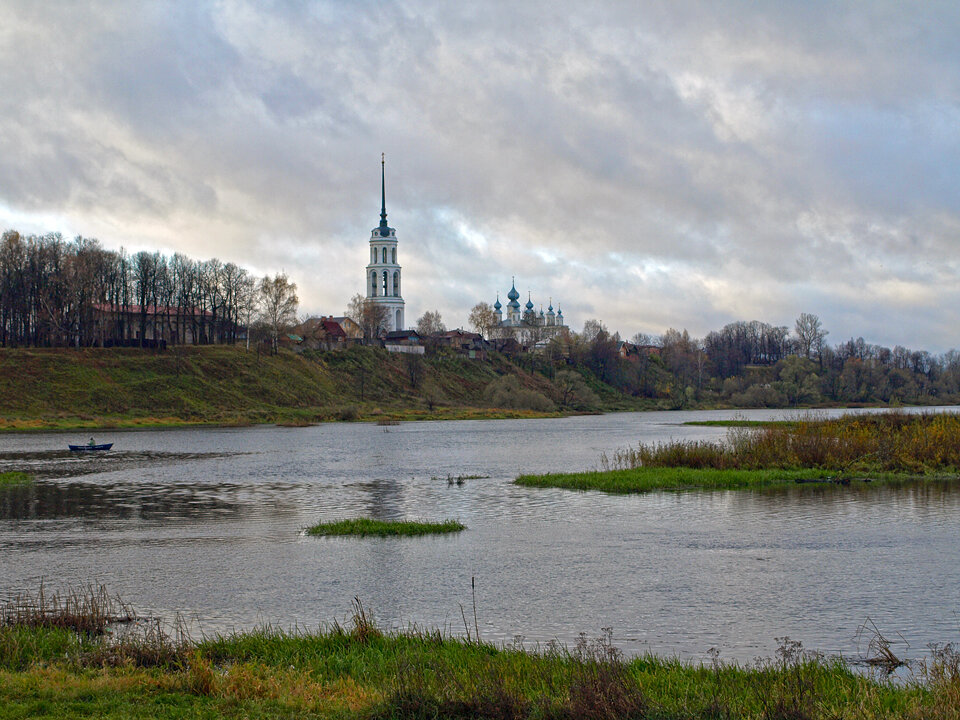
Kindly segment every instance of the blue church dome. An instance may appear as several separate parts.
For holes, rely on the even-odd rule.
[[[500,311],[502,307],[502,305],[499,300],[499,296],[497,294],[497,298],[495,303],[493,307],[494,307],[495,310]]]

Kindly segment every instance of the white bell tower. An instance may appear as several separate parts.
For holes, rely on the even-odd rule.
[[[404,330],[404,301],[401,295],[401,268],[398,263],[397,250],[397,240],[394,228],[388,226],[385,205],[385,157],[382,153],[381,163],[382,167],[382,204],[379,227],[372,229],[370,241],[370,262],[366,268],[366,296],[369,301],[387,307],[388,317],[386,325],[388,331]]]

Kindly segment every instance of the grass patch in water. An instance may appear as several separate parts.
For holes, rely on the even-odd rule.
[[[35,483],[35,479],[31,475],[21,472],[4,472],[0,474],[0,487],[14,487],[31,485]]]
[[[766,488],[780,486],[790,486],[800,483],[832,482],[836,480],[831,472],[820,470],[785,470],[779,469],[757,470],[731,470],[701,469],[682,467],[640,467],[631,469],[533,475],[521,475],[515,480],[515,484],[527,487],[572,489],[583,491],[594,490],[618,494],[641,493],[659,490],[673,491]]]
[[[448,520],[441,522],[411,521],[385,521],[366,518],[357,518],[321,523],[307,529],[307,534],[315,536],[358,536],[362,537],[371,536],[382,537],[405,536],[418,536],[430,534],[440,534],[458,532],[466,529],[465,525],[453,520]]]
[[[794,427],[798,425],[800,421],[790,420],[759,420],[730,419],[726,420],[709,420],[687,421],[682,424],[688,426],[721,427],[743,427],[750,428],[773,427]]]

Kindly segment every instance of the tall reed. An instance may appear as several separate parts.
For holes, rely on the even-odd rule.
[[[843,471],[878,471],[919,473],[956,471],[960,466],[960,415],[949,413],[909,414],[900,411],[866,415],[846,415],[832,419],[809,417],[787,424],[759,427],[731,427],[723,441],[672,441],[616,450],[612,457],[600,456],[602,469],[630,469],[643,466],[730,469],[772,469],[813,468]]]

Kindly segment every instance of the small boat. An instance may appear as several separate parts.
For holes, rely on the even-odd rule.
[[[112,448],[113,443],[95,444],[88,444],[78,445],[69,444],[68,446],[70,451],[77,452],[108,451]]]

